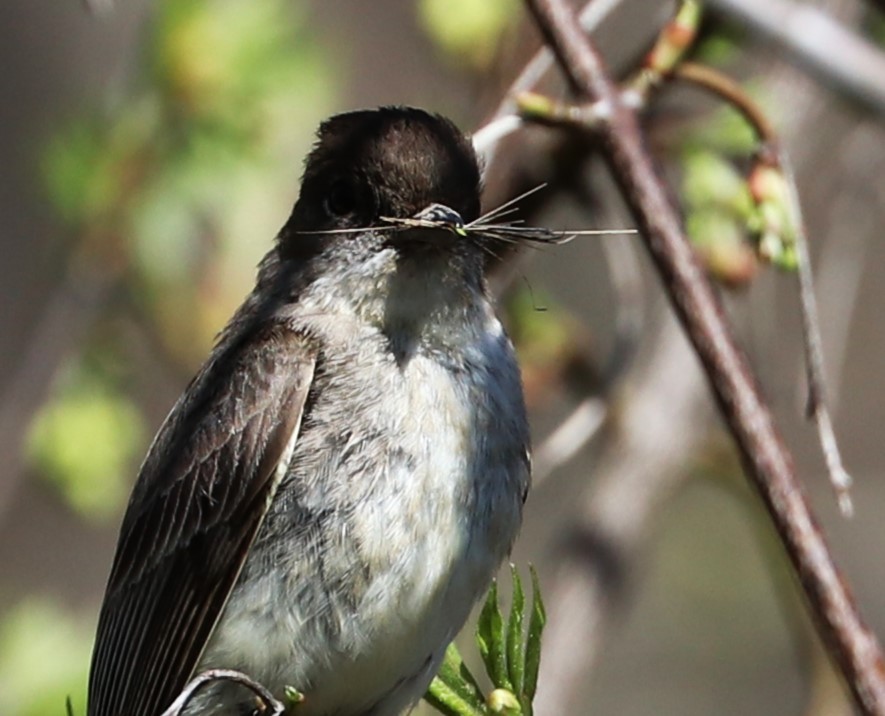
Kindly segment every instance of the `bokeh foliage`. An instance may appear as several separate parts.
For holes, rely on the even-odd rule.
[[[86,339],[58,372],[48,400],[31,424],[26,452],[30,469],[84,519],[101,520],[118,516],[150,436],[142,406],[148,388],[120,366],[138,349],[113,332],[134,324],[156,352],[144,360],[163,359],[167,374],[186,376],[201,362],[220,327],[253,284],[256,265],[287,216],[296,194],[302,159],[310,145],[317,122],[332,111],[337,99],[337,82],[325,49],[306,20],[304,4],[287,0],[164,0],[154,3],[151,21],[138,52],[138,69],[130,87],[110,103],[73,117],[47,140],[41,163],[49,202],[67,227],[68,283],[75,285],[98,278],[110,285]],[[94,614],[85,619],[34,595],[0,617],[0,713],[21,716],[64,712],[64,697],[71,693],[76,714],[83,713]]]
[[[256,263],[269,248],[294,199],[301,159],[309,146],[316,121],[332,108],[336,87],[319,44],[309,35],[297,5],[279,0],[242,3],[235,0],[168,0],[158,4],[143,54],[143,71],[129,97],[108,110],[77,118],[50,140],[43,161],[49,197],[70,228],[71,255],[118,279],[124,300],[106,307],[109,314],[128,312],[157,339],[170,360],[188,374],[203,359],[214,335],[253,283]],[[74,359],[72,369],[59,378],[54,399],[36,420],[32,454],[36,466],[51,466],[57,484],[77,483],[76,474],[61,475],[74,461],[51,451],[67,449],[62,434],[99,435],[110,416],[126,425],[118,437],[124,443],[136,443],[134,452],[118,445],[119,452],[140,453],[145,446],[145,431],[135,428],[137,410],[118,376],[114,385],[108,371],[87,373]],[[99,365],[108,345],[93,338],[81,351]],[[110,460],[127,474],[132,471],[131,460]]]
[[[64,713],[64,703],[67,695],[71,695],[75,714],[84,714],[86,668],[91,650],[91,629],[52,602],[40,598],[22,603],[5,615],[0,623],[0,713],[12,716],[45,716]]]
[[[513,31],[520,16],[521,5],[510,0],[422,0],[418,4],[419,18],[428,35],[451,62],[474,71],[488,69],[495,58],[502,39],[508,31]]]

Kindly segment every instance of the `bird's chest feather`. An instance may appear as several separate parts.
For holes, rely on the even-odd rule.
[[[382,683],[395,683],[408,673],[422,679],[464,620],[515,537],[528,476],[525,460],[526,436],[519,389],[519,379],[506,337],[493,334],[472,342],[457,356],[417,352],[402,364],[392,359],[383,338],[368,330],[364,341],[346,341],[351,348],[333,351],[318,375],[291,464],[245,568],[248,576],[234,592],[214,642],[225,646],[215,652],[253,653],[241,666],[263,675],[272,688],[278,680],[314,692],[313,704],[322,714],[327,700],[347,714],[346,701],[357,704]]]

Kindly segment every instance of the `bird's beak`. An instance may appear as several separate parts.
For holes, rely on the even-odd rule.
[[[413,217],[416,220],[429,227],[448,229],[460,235],[464,235],[464,223],[460,214],[456,211],[447,206],[435,203],[428,206]]]
[[[394,218],[382,217],[383,220],[393,224],[414,228],[437,229],[448,230],[461,236],[465,236],[466,232],[463,219],[457,211],[441,204],[434,203],[426,207],[410,218]]]

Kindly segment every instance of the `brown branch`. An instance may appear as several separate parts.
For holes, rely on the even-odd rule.
[[[486,173],[490,175],[494,173],[490,170],[495,159],[498,144],[502,138],[517,128],[521,121],[515,113],[517,107],[515,98],[518,94],[532,89],[541,81],[553,64],[552,52],[545,47],[541,47],[532,56],[512,82],[486,124],[474,133],[473,138],[477,151],[484,157]],[[585,32],[593,33],[624,0],[587,0],[579,14],[579,20]],[[492,132],[485,131],[497,124],[504,124]],[[477,144],[477,139],[481,134],[481,139]]]
[[[885,664],[878,641],[862,621],[849,588],[836,567],[796,475],[792,458],[778,433],[771,414],[724,317],[722,306],[694,255],[677,216],[643,146],[636,118],[621,102],[619,92],[594,47],[582,33],[572,11],[562,0],[527,0],[547,44],[552,48],[573,89],[591,101],[601,101],[611,109],[608,118],[598,128],[605,154],[662,277],[670,299],[702,363],[718,403],[742,455],[743,461],[773,520],[804,589],[819,631],[846,679],[856,701],[864,713],[885,715]]]
[[[757,134],[764,145],[763,150],[771,151],[777,144],[776,132],[765,114],[757,104],[749,99],[743,88],[736,82],[716,69],[698,63],[683,62],[672,70],[672,77],[694,84],[719,97],[741,113]]]

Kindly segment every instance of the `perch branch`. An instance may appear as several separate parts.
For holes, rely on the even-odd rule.
[[[622,104],[618,90],[594,47],[583,34],[571,8],[561,0],[528,0],[528,5],[548,45],[553,50],[573,89],[591,101],[602,101],[611,109],[607,119],[598,126],[604,153],[660,273],[674,309],[699,356],[718,403],[742,455],[743,462],[778,531],[804,589],[818,629],[845,678],[858,706],[864,713],[885,716],[885,664],[877,639],[862,621],[849,588],[834,563],[795,472],[792,457],[776,429],[773,418],[724,317],[723,308],[692,251],[679,220],[645,150],[634,114]]]

